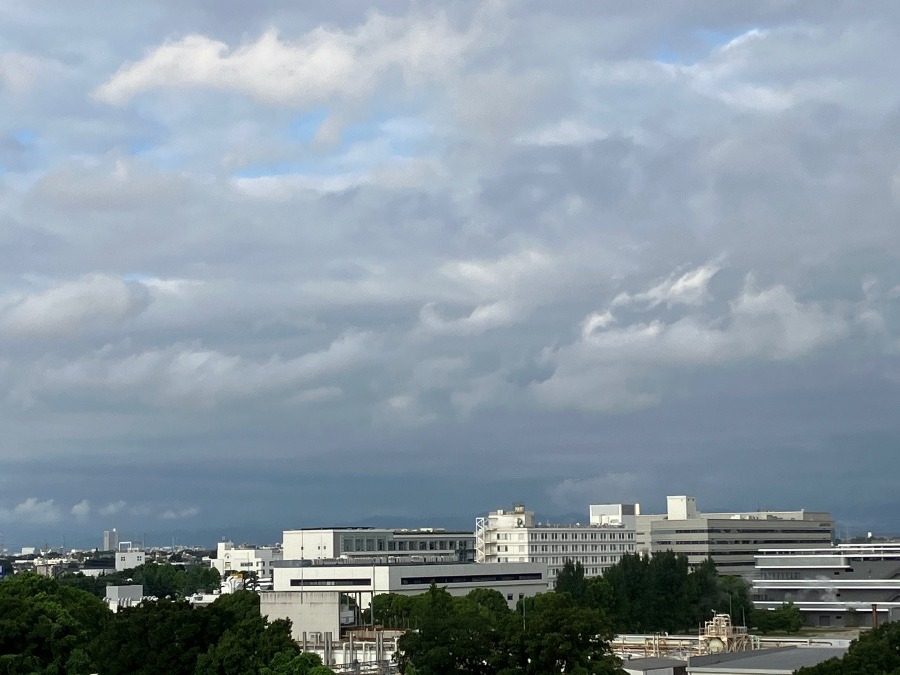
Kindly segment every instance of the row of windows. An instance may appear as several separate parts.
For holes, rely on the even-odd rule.
[[[482,574],[443,576],[420,577],[409,577],[401,578],[401,585],[420,585],[460,583],[471,583],[475,582],[484,583],[491,582],[541,580],[544,576],[540,573],[510,573],[508,574]]]
[[[585,532],[579,533],[575,532],[571,533],[567,532],[529,532],[528,537],[529,541],[587,541],[632,540],[634,537],[634,532]],[[525,541],[525,533],[521,532],[512,533],[504,532],[500,532],[496,534],[496,541]]]
[[[654,524],[654,529],[658,528],[678,534],[708,534],[712,533],[741,534],[747,533],[778,534],[811,534],[826,535],[830,534],[830,528],[825,526],[815,529],[803,529],[787,527],[783,528],[708,528],[686,529],[667,530],[666,528]]]
[[[361,578],[350,578],[348,579],[291,579],[289,584],[293,587],[318,586],[367,586],[371,585],[371,579]]]
[[[415,540],[408,541],[378,538],[358,538],[346,537],[341,540],[342,552],[365,552],[388,551],[440,551],[465,550],[469,544],[464,540],[443,539]]]

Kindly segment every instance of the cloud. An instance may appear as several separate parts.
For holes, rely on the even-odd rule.
[[[86,521],[91,512],[91,508],[89,500],[85,499],[73,506],[70,512],[78,521]]]
[[[679,275],[673,275],[657,285],[645,291],[632,295],[625,293],[620,294],[613,300],[612,307],[626,306],[633,304],[639,304],[651,309],[663,304],[669,307],[682,304],[696,306],[701,305],[708,300],[708,286],[710,281],[722,268],[720,264],[711,262]]]
[[[193,518],[199,515],[200,511],[198,507],[179,507],[177,508],[170,508],[165,510],[159,515],[159,519],[164,520],[179,520]]]
[[[552,485],[548,489],[548,493],[552,501],[560,507],[565,508],[576,508],[580,510],[586,510],[585,505],[623,502],[627,503],[640,493],[643,480],[637,472],[620,471],[607,473],[581,478],[569,478]]]
[[[126,508],[126,502],[122,500],[108,503],[97,510],[100,516],[112,516],[120,513]]]
[[[211,406],[223,401],[273,394],[282,394],[322,376],[343,371],[370,357],[378,344],[371,334],[350,332],[336,339],[325,349],[288,359],[274,356],[266,360],[254,360],[213,350],[191,349],[176,346],[119,357],[111,357],[107,350],[101,350],[90,357],[47,370],[39,391],[58,393],[84,390],[118,396],[124,394],[155,405],[166,406],[174,405]]]
[[[140,61],[124,65],[107,81],[95,91],[95,96],[106,103],[121,105],[142,92],[175,88],[204,88],[245,95],[269,104],[312,106],[337,99],[356,100],[369,96],[390,72],[398,71],[405,83],[419,85],[439,81],[442,73],[458,67],[466,53],[477,45],[477,34],[457,32],[445,16],[394,18],[373,12],[365,23],[352,30],[316,28],[294,41],[283,40],[274,29],[267,31],[256,40],[230,50],[227,44],[203,35],[193,34],[153,49]]]
[[[67,337],[92,328],[114,325],[137,315],[149,305],[149,297],[146,288],[139,284],[126,282],[119,278],[99,273],[91,273],[83,276],[76,281],[63,283],[45,290],[6,299],[6,305],[0,309],[0,332],[16,337]]]
[[[727,312],[721,316],[705,317],[699,313],[690,313],[668,322],[660,319],[617,325],[610,310],[590,314],[583,323],[579,340],[567,346],[546,350],[544,357],[556,369],[550,378],[531,385],[531,390],[540,402],[550,406],[614,411],[655,405],[660,401],[664,381],[674,374],[744,361],[781,361],[801,358],[844,337],[849,330],[849,320],[843,311],[827,312],[815,303],[802,303],[782,284],[757,291],[749,275],[743,289],[729,304]],[[712,275],[709,269],[704,272],[694,271],[625,299],[618,295],[612,306],[627,304],[634,299],[656,305],[674,297],[691,305],[706,299],[705,282]]]
[[[56,506],[53,499],[42,501],[34,497],[30,497],[10,509],[0,508],[0,522],[13,523],[17,525],[46,525],[60,522],[62,515],[60,509]]]

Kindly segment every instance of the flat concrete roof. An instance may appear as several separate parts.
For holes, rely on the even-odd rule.
[[[802,667],[813,666],[834,657],[840,658],[847,652],[847,648],[833,647],[785,647],[779,648],[753,651],[690,657],[688,664],[689,673],[723,673],[770,675],[789,674]]]

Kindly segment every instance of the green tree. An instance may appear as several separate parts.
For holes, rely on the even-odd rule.
[[[600,609],[579,606],[568,593],[545,593],[523,600],[525,622],[513,624],[522,648],[517,655],[517,661],[507,673],[521,673],[525,675],[543,675],[550,673],[606,674],[620,672],[618,668],[619,662],[610,654],[609,641],[613,635],[608,619]]]
[[[798,670],[796,675],[900,675],[900,622],[891,622],[883,625],[876,629],[862,633],[858,640],[853,641],[847,653],[841,659],[831,659],[819,665]]]
[[[91,671],[92,661],[87,646],[104,630],[111,615],[105,605],[90,593],[32,573],[22,573],[0,581],[0,673],[82,673]]]
[[[583,566],[580,561],[574,563],[572,559],[566,559],[562,568],[557,576],[555,587],[555,591],[559,593],[568,593],[578,605],[585,603],[587,593],[587,583],[585,579],[585,574]]]

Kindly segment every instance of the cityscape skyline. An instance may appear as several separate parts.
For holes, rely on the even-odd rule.
[[[890,2],[717,2],[543,3],[524,1],[339,3],[123,1],[113,6],[0,2],[0,444],[0,534],[22,546],[116,528],[122,533],[201,533],[353,523],[457,524],[520,500],[549,518],[581,513],[589,503],[639,502],[660,511],[667,493],[693,494],[709,510],[823,509],[850,533],[900,533],[900,73],[883,57],[900,47],[900,6]]]

